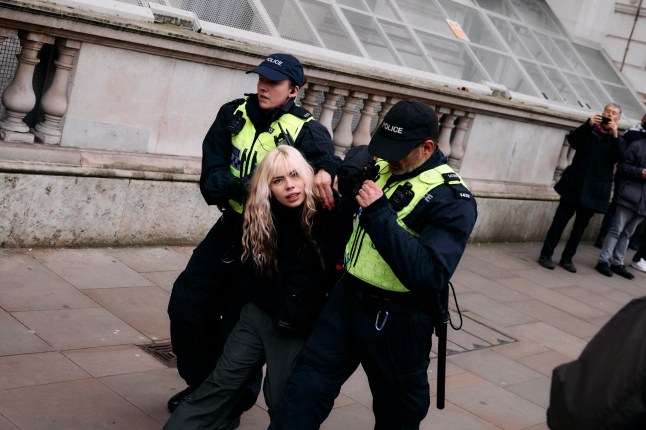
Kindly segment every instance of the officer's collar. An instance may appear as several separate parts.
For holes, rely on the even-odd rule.
[[[409,179],[417,176],[423,172],[435,168],[440,165],[447,163],[447,158],[440,149],[436,147],[431,157],[427,160],[421,165],[417,168],[411,172],[400,175],[392,175],[388,180],[388,182],[397,182]]]
[[[258,110],[258,112],[264,115],[268,115],[276,113],[277,111],[281,113],[280,114],[288,112],[295,106],[295,98],[289,98],[286,103],[281,106],[275,108],[267,111],[261,109],[258,100],[258,93],[244,93],[245,97],[247,97],[248,104],[250,101],[251,105]]]

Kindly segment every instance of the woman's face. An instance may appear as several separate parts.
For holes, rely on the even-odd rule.
[[[270,190],[272,194],[280,204],[289,207],[297,207],[304,203],[305,197],[305,191],[304,193],[305,183],[295,170],[288,166],[286,166],[277,171],[270,184]]]
[[[292,86],[289,80],[287,79],[279,81],[273,81],[263,76],[259,76],[257,87],[258,99],[261,109],[266,110],[270,110],[281,106],[285,104],[289,98]]]

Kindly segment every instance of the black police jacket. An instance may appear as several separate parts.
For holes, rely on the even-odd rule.
[[[417,238],[397,223],[397,215],[385,196],[361,211],[360,223],[372,240],[378,251],[404,286],[413,292],[422,295],[436,293],[445,287],[456,269],[477,219],[477,205],[470,192],[463,187],[456,188],[447,184],[442,184],[430,190],[432,197],[422,200],[414,210],[416,217],[414,230],[421,234]],[[365,147],[357,147],[349,152],[339,169],[339,182],[341,191],[348,193],[352,186],[352,181],[347,179],[361,177],[356,172],[372,158]],[[398,180],[417,176],[424,171],[432,169],[447,162],[446,156],[436,147],[434,154],[421,166],[409,174],[398,176]]]
[[[240,202],[245,201],[248,179],[235,178],[230,170],[230,162],[232,153],[231,132],[227,130],[227,125],[231,122],[234,112],[245,99],[238,99],[222,105],[203,142],[202,149],[203,153],[200,183],[200,189],[205,200],[210,205],[227,206],[228,200],[233,199]],[[335,155],[330,135],[326,128],[316,121],[309,121],[303,127],[299,135],[295,137],[295,147],[300,150],[315,170],[324,169],[334,177],[341,158]],[[260,108],[256,94],[250,94],[248,98],[246,110],[250,120],[258,132],[263,132],[267,131],[271,123],[287,112],[295,112],[302,109],[291,100],[284,105],[269,112],[263,112]]]

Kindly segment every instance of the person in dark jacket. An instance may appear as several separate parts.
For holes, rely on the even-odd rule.
[[[325,127],[312,119],[310,112],[295,104],[295,98],[306,81],[301,63],[293,56],[286,54],[271,54],[257,67],[247,72],[258,74],[257,93],[223,104],[204,139],[200,189],[205,200],[210,205],[217,205],[223,214],[201,243],[195,248],[186,268],[175,281],[168,306],[172,347],[177,359],[177,369],[189,387],[174,395],[168,402],[168,408],[171,412],[196,389],[214,368],[228,334],[237,321],[243,300],[230,289],[228,279],[239,264],[242,232],[242,215],[249,181],[256,166],[271,149],[282,143],[288,143],[301,151],[316,171],[314,190],[323,208],[331,208],[334,204],[331,185],[341,159],[335,155],[330,135]],[[259,390],[256,386],[241,403],[241,409],[233,412],[232,427],[244,409],[252,406]]]
[[[430,400],[427,370],[429,366],[433,327],[433,298],[445,289],[460,260],[477,217],[476,202],[460,177],[446,164],[447,159],[435,144],[438,134],[438,119],[432,108],[418,101],[402,100],[392,107],[373,136],[367,150],[363,147],[366,162],[376,155],[377,176],[370,175],[358,185],[355,200],[360,209],[345,254],[345,273],[330,295],[310,337],[306,343],[270,428],[302,430],[318,429],[331,410],[342,385],[361,364],[366,372],[374,401],[375,429],[416,429],[428,411]]]
[[[295,361],[330,289],[338,277],[336,265],[342,258],[344,246],[351,229],[352,213],[345,215],[341,210],[342,204],[336,204],[334,212],[317,210],[313,192],[314,178],[313,171],[299,151],[286,145],[282,145],[268,153],[252,178],[244,215],[242,265],[233,280],[236,289],[249,292],[250,302],[243,307],[239,320],[227,340],[224,351],[213,372],[193,394],[175,410],[165,426],[166,430],[182,430],[216,428],[224,422],[236,404],[248,380],[266,364],[264,392],[270,415],[274,413]]]
[[[617,127],[622,108],[611,102],[605,108],[602,115],[595,114],[579,127],[568,134],[567,139],[571,147],[576,150],[572,163],[565,170],[554,188],[561,197],[552,222],[545,238],[538,262],[542,266],[549,269],[554,269],[555,265],[551,258],[569,220],[576,214],[571,232],[561,256],[559,265],[573,274],[577,270],[572,260],[585,230],[594,213],[605,213],[608,208],[612,186],[614,165],[621,160],[622,148]]]
[[[557,366],[552,373],[550,396],[550,402],[547,412],[547,426],[553,430],[642,430],[646,428],[646,336],[646,296],[632,300],[611,318],[588,343],[577,360]]]
[[[603,218],[599,233],[595,241],[594,246],[601,249],[606,236],[612,225],[614,213],[616,206],[616,198],[618,194],[618,179],[616,176],[615,179],[613,197],[608,209]],[[646,122],[646,113],[637,125],[624,133],[622,137],[624,146],[622,150],[625,154],[625,149],[630,146],[631,141],[642,139],[645,134]],[[629,248],[636,249],[631,246],[637,242],[638,246],[641,242],[640,238],[642,235],[646,237],[646,228],[638,228],[631,240]],[[646,271],[646,262],[644,262],[643,269],[642,271]],[[646,227],[643,223],[641,227]],[[639,262],[639,259],[633,261]]]
[[[633,279],[634,275],[627,270],[624,264],[624,259],[631,237],[638,226],[646,216],[646,137],[632,141],[626,152],[625,158],[617,167],[617,175],[620,181],[618,189],[617,204],[612,226],[604,242],[596,267],[597,271],[606,276],[611,276],[615,273],[627,279]]]

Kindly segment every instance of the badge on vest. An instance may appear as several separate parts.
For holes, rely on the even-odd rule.
[[[460,181],[460,179],[458,175],[456,173],[452,172],[447,172],[449,173],[443,173],[442,176],[446,183],[447,182],[456,181]]]

